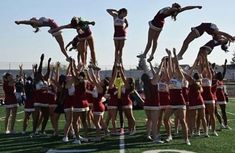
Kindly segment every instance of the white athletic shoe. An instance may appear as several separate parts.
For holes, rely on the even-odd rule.
[[[136,129],[132,130],[134,131],[131,131],[129,135],[133,135],[136,134]]]
[[[197,131],[197,136],[200,136],[201,135],[200,131],[201,130]]]
[[[185,142],[187,146],[188,145],[192,145],[191,144],[189,140],[188,138]]]
[[[169,135],[165,141],[168,142],[169,142],[173,140],[171,134],[170,137]]]
[[[153,141],[153,140],[151,136],[147,136],[147,140]]]
[[[226,124],[225,129],[232,130],[232,128],[227,125]]]
[[[213,131],[213,135],[215,136],[219,136],[218,135],[216,131]]]
[[[79,140],[82,142],[88,142],[90,140],[87,138],[83,137],[79,135]]]
[[[66,142],[70,142],[69,141],[68,137],[63,137],[62,141],[66,143]]]
[[[4,134],[8,134],[12,133],[8,130],[4,132],[6,133]]]
[[[163,140],[162,142],[160,138],[156,138],[156,139],[152,141],[157,144],[161,144],[165,142]]]
[[[73,142],[73,144],[81,144],[81,141],[79,139],[75,139]]]

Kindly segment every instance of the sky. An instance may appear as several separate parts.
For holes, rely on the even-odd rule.
[[[235,15],[234,11],[235,1],[233,0],[218,1],[212,0],[124,0],[16,0],[3,0],[0,6],[0,18],[1,22],[0,29],[0,69],[16,68],[18,64],[23,63],[25,68],[30,68],[32,64],[38,62],[41,54],[44,53],[47,60],[50,56],[53,62],[59,61],[62,63],[66,63],[64,55],[60,51],[59,47],[55,39],[47,32],[49,28],[45,27],[35,34],[31,26],[21,25],[19,26],[14,23],[15,20],[22,20],[29,19],[33,17],[47,17],[52,18],[60,25],[68,24],[73,16],[83,17],[83,19],[96,22],[95,26],[91,26],[95,43],[95,48],[98,64],[102,69],[109,69],[112,65],[114,60],[113,23],[113,19],[105,10],[109,8],[119,9],[124,7],[128,9],[128,13],[127,18],[129,25],[127,32],[128,33],[123,52],[123,62],[126,68],[135,68],[138,64],[138,59],[136,55],[143,51],[147,42],[147,35],[149,26],[148,21],[152,20],[155,15],[161,8],[169,6],[173,3],[177,2],[183,7],[189,5],[200,5],[203,7],[201,10],[197,9],[184,12],[177,16],[177,21],[173,21],[170,17],[165,20],[165,24],[158,40],[158,46],[153,63],[160,63],[162,57],[166,55],[165,48],[172,49],[174,46],[178,52],[184,40],[190,31],[192,27],[196,26],[204,22],[212,22],[216,24],[220,30],[235,35],[234,27],[235,23],[233,15]],[[196,58],[199,48],[212,38],[205,33],[204,35],[192,42],[184,55],[184,59],[179,64],[192,64]],[[215,62],[222,65],[225,59],[231,60],[235,48],[234,44],[231,44],[229,53],[225,53],[217,46],[208,57],[211,62]],[[76,34],[76,30],[63,30],[63,37],[66,45]],[[76,51],[67,53],[71,56],[75,58]],[[90,54],[89,49],[87,54]]]

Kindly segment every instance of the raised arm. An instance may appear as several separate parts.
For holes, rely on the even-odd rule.
[[[162,63],[161,61],[158,71],[155,73],[151,82],[153,85],[156,85],[158,82],[160,78],[161,73],[163,66],[164,59],[163,61],[162,59]]]
[[[105,10],[113,17],[116,17],[118,15],[118,11],[114,9],[109,9]]]
[[[52,33],[57,32],[63,29],[74,29],[72,25],[70,24],[66,24],[68,25],[65,25],[55,28],[48,30],[49,33]]]
[[[230,34],[227,33],[222,31],[217,31],[217,34],[222,35],[228,39],[232,42],[235,41],[235,37],[230,35]]]
[[[147,61],[149,62],[152,74],[154,76],[156,72],[155,71],[151,62],[152,61]]]
[[[180,68],[177,57],[175,48],[173,48],[174,59],[175,67],[175,72],[177,75],[179,80],[183,80],[184,78],[184,76],[181,70],[180,69]]]
[[[109,89],[113,88],[115,79],[117,75],[117,69],[115,65],[114,64],[112,72],[112,76],[109,82]]]
[[[48,59],[47,71],[45,75],[43,77],[44,80],[47,81],[48,81],[50,74],[50,66],[51,58]]]
[[[196,8],[201,9],[203,7],[201,6],[188,6],[181,8],[178,13],[180,13],[187,10],[196,9]]]
[[[172,77],[174,72],[173,71],[173,67],[172,63],[173,65],[172,61],[171,52],[170,50],[166,48],[166,51],[168,55],[168,67],[167,65],[168,70],[168,74],[171,79]]]

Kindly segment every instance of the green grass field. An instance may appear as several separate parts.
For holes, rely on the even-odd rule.
[[[145,114],[143,110],[135,110],[134,113],[136,119],[137,127],[137,132],[134,136],[124,135],[124,149],[120,150],[120,136],[112,136],[106,137],[100,142],[93,142],[83,143],[79,145],[70,143],[63,143],[62,140],[63,135],[62,130],[64,123],[64,119],[62,116],[59,123],[61,128],[60,138],[54,138],[50,136],[52,134],[50,121],[48,124],[47,129],[48,136],[32,138],[29,137],[29,133],[25,135],[20,134],[22,129],[22,120],[25,113],[20,113],[17,117],[16,130],[19,134],[11,135],[4,135],[4,121],[3,117],[5,112],[3,106],[0,106],[0,152],[19,153],[26,153],[24,152],[33,153],[46,152],[50,149],[54,149],[61,150],[69,152],[82,152],[86,151],[91,152],[106,152],[110,153],[125,152],[136,153],[158,149],[159,150],[168,149],[183,150],[200,153],[230,153],[235,152],[235,134],[234,130],[226,130],[218,131],[219,137],[211,136],[210,138],[198,137],[194,137],[190,138],[192,146],[186,146],[183,142],[183,138],[177,138],[173,137],[173,141],[169,143],[159,144],[155,144],[151,142],[146,139],[145,128]],[[235,129],[235,98],[229,102],[227,109],[229,124],[232,129]],[[30,121],[29,132],[32,128]],[[163,128],[160,133],[165,133]],[[166,152],[178,152],[176,151],[163,151]],[[22,111],[22,108],[19,108],[18,112]]]

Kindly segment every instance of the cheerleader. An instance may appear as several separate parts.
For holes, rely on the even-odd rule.
[[[37,133],[36,130],[39,125],[39,119],[42,117],[43,121],[42,120],[41,132],[42,134],[46,134],[44,130],[45,130],[49,117],[49,107],[47,94],[47,87],[48,89],[47,83],[50,73],[50,66],[51,58],[49,58],[48,63],[47,71],[45,75],[42,74],[42,67],[44,58],[44,54],[42,54],[40,60],[40,64],[38,68],[34,74],[34,81],[36,89],[35,92],[35,101],[34,105],[35,109],[35,119],[33,122],[33,134],[30,136],[33,136]],[[42,116],[41,117],[40,116],[40,112]]]
[[[190,134],[192,135],[195,129],[196,129],[197,134],[200,135],[200,122],[202,121],[205,137],[209,137],[208,132],[208,128],[206,123],[205,112],[205,106],[204,101],[202,96],[202,92],[203,90],[201,84],[200,78],[200,74],[198,72],[193,74],[193,77],[191,77],[192,70],[193,71],[196,67],[197,65],[199,60],[197,58],[194,64],[189,73],[189,75],[185,74],[186,79],[189,81],[189,91],[188,95],[189,99],[189,112],[190,116],[189,127]],[[196,119],[196,113],[197,115],[197,123],[195,127]]]
[[[85,21],[80,18],[76,17],[73,17],[71,21],[71,23],[62,26],[55,29],[51,29],[51,32],[56,32],[63,29],[76,29],[77,31],[79,40],[78,49],[81,53],[81,60],[83,65],[85,66],[87,62],[85,61],[87,60],[85,54],[87,50],[86,49],[86,42],[87,42],[91,52],[91,63],[94,68],[99,69],[96,65],[96,58],[94,46],[94,42],[91,30],[90,29],[89,25],[95,25],[95,23],[94,21],[90,22],[91,21]]]
[[[115,63],[119,64],[120,63],[122,62],[122,52],[126,38],[126,30],[128,26],[128,22],[126,18],[127,14],[127,9],[125,8],[123,8],[119,10],[118,11],[114,9],[107,9],[107,12],[113,17],[114,23],[114,35],[115,53]]]
[[[164,25],[165,19],[166,18],[171,16],[174,21],[176,20],[176,16],[180,13],[184,11],[193,9],[197,8],[201,10],[202,6],[188,6],[181,8],[181,7],[178,3],[174,3],[171,7],[166,7],[160,10],[155,16],[153,20],[149,21],[148,39],[147,42],[146,47],[143,54],[138,55],[137,57],[140,58],[146,58],[146,56],[152,46],[152,51],[150,57],[149,55],[148,61],[149,61],[153,60],[155,51],[157,47],[157,44],[158,38],[161,32]]]
[[[109,99],[108,105],[107,107],[109,115],[108,114],[109,118],[106,121],[107,127],[108,125],[108,123],[111,118],[112,126],[112,134],[116,134],[117,130],[116,132],[116,120],[118,104],[118,90],[116,86],[114,84],[115,79],[117,75],[117,68],[114,64],[113,69],[113,71],[112,76],[109,82],[108,90],[107,95],[108,93]]]
[[[202,84],[203,90],[202,94],[204,102],[206,108],[205,109],[206,113],[207,125],[210,126],[211,126],[213,134],[213,135],[218,136],[218,135],[215,128],[215,96],[213,95],[213,91],[215,91],[217,85],[216,84],[212,86],[212,76],[213,76],[210,69],[208,61],[205,61],[205,66],[202,73]]]
[[[14,92],[15,80],[13,78],[12,74],[11,74],[7,72],[3,76],[3,89],[5,96],[5,101],[4,99],[6,111],[5,122],[5,133],[8,134],[14,134],[15,132],[14,127],[16,118],[17,108],[18,107],[16,97]]]
[[[223,32],[219,30],[216,24],[212,23],[202,23],[198,26],[194,27],[191,28],[191,32],[188,35],[184,41],[180,51],[177,56],[178,56],[178,59],[181,60],[183,56],[183,55],[187,49],[189,44],[195,39],[202,36],[204,33],[205,32],[213,37],[223,36],[228,39],[234,42],[235,38],[227,33]]]
[[[216,105],[217,107],[219,104],[221,110],[222,116],[222,118],[221,117],[219,113],[218,112],[217,108],[216,106],[216,109],[215,113],[218,120],[221,125],[221,128],[230,129],[231,129],[228,125],[226,110],[226,106],[227,102],[226,101],[225,90],[225,86],[223,80],[225,76],[226,72],[226,67],[227,61],[226,59],[223,67],[224,68],[223,73],[219,72],[216,73],[215,78],[216,80],[217,78],[216,98],[217,96]],[[222,120],[222,119],[223,119],[223,122]]]
[[[87,135],[88,130],[87,127],[87,122],[86,117],[87,119],[87,113],[89,109],[89,104],[87,100],[86,91],[86,85],[87,81],[85,78],[85,73],[83,72],[81,72],[81,67],[77,69],[74,60],[72,60],[71,68],[71,73],[74,81],[75,93],[75,97],[73,107],[73,127],[75,131],[76,138],[74,142],[75,143],[79,142],[80,141],[88,142]],[[86,137],[81,137],[79,134],[79,130],[80,126],[79,123],[79,119],[81,120],[84,130],[84,136]]]
[[[104,100],[104,96],[106,92],[108,84],[108,81],[106,80],[100,80],[100,78],[99,73],[95,74],[94,70],[90,68],[88,72],[88,74],[92,82],[95,86],[93,93],[93,109],[94,121],[96,129],[96,136],[95,141],[101,141],[101,135],[100,133],[102,128],[105,132],[106,135],[108,131],[107,129],[107,125],[106,125],[103,117],[105,110],[105,105],[102,103],[106,100]]]
[[[18,25],[22,24],[27,25],[31,25],[34,29],[35,27],[35,31],[33,32],[37,33],[39,30],[39,28],[44,27],[50,27],[50,30],[47,31],[51,34],[52,34],[53,38],[54,36],[59,45],[62,52],[66,57],[67,59],[69,58],[64,47],[64,43],[63,38],[61,32],[62,31],[51,32],[51,30],[59,27],[55,21],[53,19],[49,18],[42,17],[38,19],[34,17],[29,20],[25,20],[17,21],[14,22]]]
[[[135,119],[133,113],[133,109],[132,111],[133,104],[130,98],[130,94],[134,91],[135,87],[135,83],[133,78],[126,78],[125,73],[124,75],[124,70],[123,66],[120,66],[120,75],[124,83],[124,85],[122,89],[121,99],[122,101],[122,108],[126,117],[128,121],[128,127],[129,133],[130,135],[134,135],[136,132]]]
[[[169,74],[170,78],[171,78],[169,82],[170,103],[170,104],[165,113],[164,120],[166,127],[168,138],[167,136],[166,142],[172,141],[171,128],[169,121],[170,117],[174,112],[178,118],[181,124],[183,132],[185,142],[187,145],[191,145],[191,144],[188,138],[188,128],[186,122],[186,105],[185,101],[183,97],[182,90],[182,80],[184,80],[185,79],[179,67],[179,64],[176,56],[175,49],[173,49],[174,57],[175,55],[174,62],[174,69],[170,65]],[[169,60],[171,60],[171,53],[168,49],[167,51],[169,58],[170,56]],[[174,74],[173,71],[174,70]]]
[[[159,131],[157,127],[158,127],[160,112],[160,106],[158,88],[158,83],[160,78],[160,74],[162,66],[162,62],[157,73],[154,73],[153,78],[149,78],[151,77],[146,73],[144,73],[141,77],[141,79],[143,83],[144,92],[145,96],[144,104],[144,108],[147,118],[147,124],[146,122],[147,130],[147,139],[152,140],[156,143],[161,143],[159,135]]]

